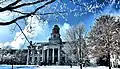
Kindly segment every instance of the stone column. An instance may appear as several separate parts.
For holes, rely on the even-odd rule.
[[[37,52],[38,52],[37,55],[37,63],[39,66],[40,58],[40,49],[38,49]]]
[[[54,49],[53,47],[52,56],[52,63],[54,63]]]
[[[30,55],[30,49],[28,48],[27,60],[27,63],[25,64],[29,65],[29,61]]]
[[[49,49],[47,49],[47,64],[49,61]]]
[[[60,65],[60,48],[58,48],[58,62]]]
[[[32,63],[34,66],[35,58],[35,47],[33,47],[32,50]]]
[[[45,58],[44,53],[45,52],[42,48],[42,62],[46,61],[43,59]]]

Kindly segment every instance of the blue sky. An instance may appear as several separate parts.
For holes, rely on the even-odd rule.
[[[115,16],[119,16],[120,12],[120,8],[119,4],[120,6],[120,1],[118,0],[108,0],[110,1],[106,0],[80,0],[82,1],[78,0],[78,1],[79,2],[70,2],[67,0],[59,0],[63,2],[59,3],[61,2],[57,1],[56,2],[51,4],[48,6],[49,8],[46,7],[40,10],[39,12],[51,12],[64,11],[67,13],[63,16],[62,17],[59,13],[59,15],[52,15],[42,16],[44,15],[40,16],[40,17],[46,21],[47,21],[45,25],[40,25],[40,27],[36,28],[41,30],[37,31],[33,33],[39,33],[34,35],[37,37],[32,38],[36,41],[40,41],[39,42],[43,41],[47,41],[47,40],[50,36],[51,30],[54,24],[58,24],[60,26],[61,30],[61,32],[65,31],[67,29],[71,26],[73,25],[77,25],[79,23],[83,23],[85,24],[85,28],[86,32],[90,31],[90,26],[92,26],[95,22],[95,18],[97,18],[102,15],[105,14],[113,15]],[[15,26],[13,23],[12,25],[6,26],[0,26],[0,43],[5,43],[3,44],[9,43],[7,44],[12,43],[12,45],[15,45],[15,42],[13,41],[20,42],[20,41],[15,40],[17,35],[18,35],[18,32],[20,35],[20,31],[18,27],[15,27]],[[1,14],[0,19],[9,20],[14,15],[12,14],[11,13],[9,17],[7,17],[9,13],[7,11],[6,14],[0,13]],[[19,21],[21,28],[22,26],[23,32],[25,29],[28,25],[25,25],[23,21]],[[31,9],[31,8],[26,10],[26,8],[22,8],[22,10],[26,11],[30,11]],[[76,4],[77,3],[78,3],[84,6],[86,7],[81,7],[77,5]],[[21,44],[19,42],[18,45],[19,45],[25,44],[21,41]],[[65,34],[61,33],[61,35],[63,38]],[[12,31],[11,30],[15,28],[14,27],[16,28],[14,29],[16,30]],[[77,1],[77,0],[73,0],[73,1]],[[34,5],[36,6],[40,5],[38,4],[39,5]],[[20,37],[24,38],[23,36]],[[72,3],[76,3],[74,4]],[[30,40],[32,40],[31,38]],[[3,18],[4,17],[6,18]]]

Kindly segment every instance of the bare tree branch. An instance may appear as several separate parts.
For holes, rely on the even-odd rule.
[[[28,42],[30,45],[30,42],[27,37],[22,30],[22,29],[19,24],[16,23],[16,24],[19,28]]]
[[[17,3],[20,2],[21,0],[19,0],[3,8],[0,8],[0,12],[2,12],[7,10],[13,10],[13,9],[16,9],[22,7],[30,5],[37,4],[40,3],[46,0],[39,0],[31,3],[24,3],[19,5],[21,5],[13,6],[16,5]],[[15,4],[13,5],[13,4]]]
[[[31,3],[25,3],[15,6],[9,8],[11,9],[16,9],[21,7],[28,6],[36,4],[43,2],[45,1],[43,0],[39,0]]]
[[[0,26],[1,25],[5,26],[3,25],[9,25],[16,22],[16,21],[30,16],[33,15],[40,9],[51,3],[55,1],[56,0],[52,0],[39,7],[32,12],[26,15],[20,16],[8,22],[0,22]]]
[[[66,11],[62,12],[54,12],[42,13],[36,13],[32,15],[48,15],[55,14],[59,14],[62,13],[60,14],[65,13],[70,13]],[[16,10],[11,10],[11,11],[19,13],[25,15],[26,14],[30,14],[30,13],[18,11]]]

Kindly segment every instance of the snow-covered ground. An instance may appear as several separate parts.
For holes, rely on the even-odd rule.
[[[77,66],[73,66],[72,68],[69,67],[71,66],[42,66],[28,65],[14,65],[14,68],[13,69],[81,69]],[[107,69],[109,68],[104,66],[101,66],[97,67],[83,67],[83,69]],[[10,65],[0,65],[0,69],[11,69],[13,67]],[[118,68],[111,68],[114,69],[120,69]]]

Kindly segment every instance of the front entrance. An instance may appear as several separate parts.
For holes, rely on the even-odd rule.
[[[56,48],[54,49],[46,49],[45,52],[45,56],[44,60],[45,58],[45,63],[47,63],[49,65],[56,64],[58,61],[58,49]],[[54,52],[54,53],[53,54],[53,52]]]

